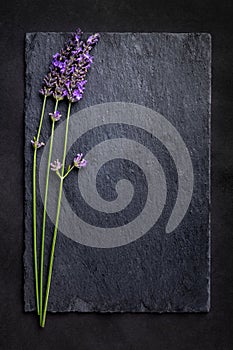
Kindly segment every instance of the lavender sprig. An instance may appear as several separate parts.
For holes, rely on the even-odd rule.
[[[85,42],[81,40],[82,33],[80,29],[78,29],[60,52],[55,54],[48,75],[44,80],[44,84],[42,88],[41,93],[47,96],[51,96],[56,99],[57,102],[66,98],[68,101],[68,108],[66,120],[66,126],[62,162],[56,161],[56,163],[49,164],[59,177],[60,179],[60,184],[58,197],[57,210],[50,257],[48,277],[44,303],[43,316],[41,312],[41,319],[40,323],[41,327],[44,327],[45,323],[53,267],[54,256],[57,234],[60,212],[63,186],[63,182],[65,178],[75,167],[79,169],[87,164],[85,159],[82,158],[82,154],[79,154],[75,157],[73,166],[68,168],[68,170],[65,175],[65,164],[68,135],[69,121],[72,103],[74,103],[82,99],[85,88],[87,82],[86,77],[87,73],[93,62],[93,57],[89,54],[99,40],[99,34],[91,35]],[[51,115],[54,124],[56,117]],[[42,254],[44,254],[44,242],[43,247]],[[43,270],[42,272],[42,279],[43,277]]]
[[[54,131],[54,123],[58,121],[61,117],[61,115],[57,110],[58,105],[59,101],[63,100],[67,93],[66,85],[65,84],[69,78],[70,72],[72,72],[72,65],[74,52],[76,53],[80,51],[82,46],[81,37],[82,33],[79,28],[68,41],[65,45],[64,48],[54,55],[48,73],[45,77],[43,83],[42,89],[40,91],[46,98],[50,96],[54,98],[56,102],[54,113],[49,114],[52,121],[50,144],[46,177],[46,182],[44,200],[43,222],[42,224],[41,247],[40,277],[40,323],[42,323],[43,303],[43,285],[44,251],[45,232],[46,220],[46,213],[48,190],[50,167],[51,158],[53,145]]]
[[[38,273],[37,262],[37,233],[36,226],[37,228],[36,197],[36,178],[37,156],[37,150],[45,144],[39,141],[45,110],[47,98],[51,96],[56,100],[54,115],[50,115],[52,121],[52,125],[50,149],[50,153],[52,152],[53,134],[54,123],[60,119],[60,115],[56,112],[59,101],[63,99],[67,94],[66,84],[68,77],[68,72],[67,68],[71,65],[72,67],[72,55],[80,51],[83,43],[80,41],[82,33],[79,28],[74,34],[72,38],[68,40],[64,47],[60,52],[55,54],[51,63],[48,74],[44,78],[43,84],[40,92],[44,97],[37,137],[31,142],[34,148],[33,169],[33,241],[35,280],[36,298],[37,312],[42,315],[42,300],[43,278],[43,269],[44,247],[44,235],[46,220],[46,213],[47,193],[48,189],[46,184],[44,208],[42,231],[41,252],[41,267],[40,290],[40,301],[39,298]],[[46,183],[48,183],[49,173],[49,168],[47,168]]]

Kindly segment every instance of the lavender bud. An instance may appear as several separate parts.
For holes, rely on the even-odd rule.
[[[45,146],[45,143],[43,142],[41,142],[34,140],[35,141],[31,140],[31,143],[34,149],[38,149],[42,147],[43,146]]]
[[[57,159],[58,160],[53,161],[55,162],[50,163],[51,170],[54,171],[59,171],[60,170],[62,166],[61,162]]]
[[[49,113],[51,120],[55,122],[59,121],[62,115],[61,114],[59,111],[57,111],[53,113]]]
[[[78,168],[85,167],[87,165],[87,161],[83,158],[83,154],[81,153],[82,154],[77,154],[77,155],[74,159],[74,166]]]

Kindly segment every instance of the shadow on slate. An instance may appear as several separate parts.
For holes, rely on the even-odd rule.
[[[83,100],[73,105],[72,114],[91,106],[108,102],[126,102],[144,106],[161,114],[176,128],[186,145],[192,161],[194,176],[194,186],[190,205],[183,219],[173,232],[166,233],[165,228],[174,205],[179,188],[178,183],[179,174],[167,149],[153,135],[132,125],[118,124],[95,127],[74,143],[67,155],[67,163],[71,161],[77,149],[87,152],[95,145],[105,140],[117,138],[129,138],[141,143],[150,150],[158,160],[163,169],[166,178],[167,192],[166,203],[160,217],[153,227],[138,239],[128,244],[113,248],[95,248],[83,245],[68,238],[59,230],[57,241],[54,266],[48,310],[54,312],[78,311],[83,312],[207,312],[210,307],[210,225],[209,221],[210,183],[209,173],[210,131],[211,39],[209,34],[129,33],[102,33],[100,42],[94,50],[94,63],[88,75],[88,82]],[[52,55],[62,47],[68,34],[60,33],[28,33],[26,37],[26,86],[25,109],[25,251],[24,256],[25,278],[24,291],[25,311],[35,311],[32,236],[32,149],[30,141],[36,133],[42,104],[42,99],[38,92],[51,60]],[[116,185],[119,180],[126,179],[135,187],[132,202],[118,213],[104,213],[90,207],[83,199],[77,185],[77,173],[72,173],[65,183],[65,195],[73,211],[84,221],[94,226],[110,230],[114,227],[126,225],[137,217],[144,208],[148,194],[148,183],[142,170],[133,162],[120,158],[108,162],[101,167],[95,182],[99,195],[108,202],[117,198]],[[53,110],[54,104],[53,100],[48,100],[41,139],[46,142],[50,135],[50,122],[47,114]],[[48,216],[47,223],[45,251],[47,269],[53,229],[53,224]],[[40,233],[43,206],[40,193],[38,190],[38,232]],[[64,118],[67,105],[63,101],[59,108]],[[38,165],[42,153],[38,151]]]

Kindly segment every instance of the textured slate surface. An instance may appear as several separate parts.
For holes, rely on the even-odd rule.
[[[56,249],[56,253],[49,305],[49,311],[114,312],[118,311],[147,312],[196,312],[209,310],[209,286],[210,282],[209,267],[209,150],[210,88],[210,36],[206,34],[162,34],[102,33],[100,42],[95,50],[95,62],[89,75],[87,88],[83,100],[74,106],[72,112],[73,118],[79,110],[99,104],[117,102],[124,102],[127,110],[127,103],[144,106],[160,114],[173,125],[185,143],[191,158],[194,176],[194,186],[190,205],[183,219],[171,234],[166,232],[166,227],[179,191],[179,177],[183,175],[176,169],[174,159],[158,138],[139,127],[118,121],[118,117],[113,103],[109,105],[109,111],[116,114],[116,122],[97,126],[93,120],[93,129],[85,133],[72,144],[68,153],[68,160],[71,160],[77,149],[87,153],[98,143],[115,138],[135,140],[144,146],[158,159],[166,178],[167,191],[166,202],[158,220],[144,235],[128,244],[113,248],[98,248],[81,244],[66,236],[66,232],[59,232]],[[25,252],[24,256],[25,276],[25,311],[35,310],[32,259],[31,182],[32,151],[30,141],[36,132],[41,106],[41,99],[38,93],[43,76],[46,72],[53,53],[61,47],[67,35],[55,33],[35,33],[26,35],[26,64],[25,135]],[[99,211],[86,204],[77,186],[77,174],[72,173],[65,183],[65,196],[74,213],[93,227],[101,227],[110,232],[113,227],[124,227],[140,215],[147,202],[149,184],[142,169],[135,162],[121,158],[112,160],[101,167],[98,173],[96,184],[99,195],[105,200],[112,201],[116,198],[115,186],[120,179],[128,179],[134,187],[132,201],[125,209],[116,213]],[[47,222],[46,257],[48,256],[52,227],[51,215]],[[46,141],[49,137],[50,123],[46,118],[42,132],[42,139]],[[41,196],[38,192],[38,213],[42,208]],[[53,109],[53,101],[48,101],[47,114]],[[66,109],[65,102],[59,108],[64,114]],[[80,123],[88,117],[85,113],[80,118]],[[38,217],[38,232],[40,229],[40,217]],[[71,138],[76,137],[71,128]],[[62,223],[67,221],[64,215]],[[81,232],[87,236],[89,232]],[[148,128],[154,129],[149,123]]]

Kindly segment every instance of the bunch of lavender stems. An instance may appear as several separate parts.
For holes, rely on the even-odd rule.
[[[44,80],[43,88],[39,91],[45,96],[39,125],[37,138],[32,141],[34,148],[33,179],[33,215],[34,249],[34,262],[35,274],[36,296],[37,311],[40,316],[40,326],[44,327],[46,317],[52,274],[55,249],[61,204],[63,185],[63,181],[74,168],[80,168],[86,166],[86,161],[80,153],[74,158],[73,165],[69,167],[65,174],[65,163],[67,147],[69,122],[72,104],[78,101],[82,98],[87,80],[85,80],[88,70],[93,62],[93,58],[89,53],[99,40],[99,33],[91,35],[85,42],[81,40],[82,32],[78,29],[60,52],[55,54],[49,71]],[[40,290],[38,286],[37,251],[36,242],[36,150],[45,144],[39,142],[39,138],[44,116],[46,102],[47,96],[52,96],[55,100],[55,107],[53,113],[49,113],[52,122],[51,127],[51,133],[48,158],[45,185],[44,202],[41,241],[40,278]],[[49,183],[50,167],[52,171],[55,171],[60,180],[56,218],[54,230],[50,257],[48,277],[44,305],[43,304],[43,287],[44,253],[45,234],[46,224],[46,215]],[[56,161],[51,163],[54,135],[55,123],[60,120],[61,114],[58,110],[58,102],[64,99],[68,99],[68,105],[62,162]]]

